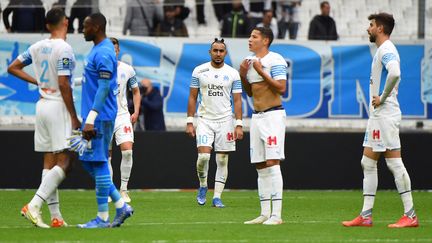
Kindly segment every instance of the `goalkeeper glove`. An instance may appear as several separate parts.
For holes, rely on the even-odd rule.
[[[68,138],[70,148],[70,152],[71,151],[77,152],[81,157],[86,150],[89,142],[89,141],[85,139],[82,137],[82,133],[79,131],[75,130],[71,133],[73,134],[72,136]]]

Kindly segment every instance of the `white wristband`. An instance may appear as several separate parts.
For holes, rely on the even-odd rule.
[[[193,124],[194,119],[195,118],[190,116],[186,118],[186,122],[187,124],[192,123]]]
[[[94,125],[95,120],[98,115],[98,112],[94,110],[91,110],[88,115],[86,119],[85,124],[89,124]]]
[[[241,119],[237,119],[235,123],[236,128],[238,126],[244,127],[243,126],[243,121]]]

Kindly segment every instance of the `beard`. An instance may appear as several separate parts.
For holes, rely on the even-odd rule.
[[[94,35],[93,35],[87,34],[89,35],[84,35],[85,40],[88,41],[93,41],[94,39]]]
[[[217,65],[219,65],[223,63],[223,60],[221,59],[219,60],[213,60],[213,62]]]
[[[371,35],[370,33],[369,38],[369,39],[371,43],[375,43],[376,39],[376,36],[375,35]]]

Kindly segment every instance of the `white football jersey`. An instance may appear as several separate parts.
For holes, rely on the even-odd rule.
[[[221,68],[215,68],[208,62],[196,67],[193,71],[190,87],[199,89],[199,98],[198,116],[209,119],[218,119],[233,115],[232,114],[232,110],[231,93],[242,93],[242,88],[240,78],[238,71],[225,63]]]
[[[373,96],[380,96],[384,90],[386,79],[388,74],[387,67],[390,62],[396,62],[400,69],[400,58],[397,50],[393,43],[389,40],[386,40],[377,50],[373,58],[371,69],[369,96],[370,100],[369,104],[370,118],[376,117],[375,118],[386,116],[391,116],[400,115],[401,113],[399,105],[397,98],[398,88],[400,80],[398,80],[394,88],[385,101],[385,102],[375,109],[372,105]]]
[[[286,73],[287,63],[281,55],[277,53],[270,51],[267,55],[260,59],[264,72],[268,73],[273,79],[278,80],[287,80]],[[250,61],[249,69],[247,73],[247,79],[249,83],[255,83],[265,81],[257,72],[253,67],[252,62],[259,59],[254,55],[253,55],[245,58],[245,59]]]
[[[40,41],[39,41],[29,47],[25,52],[18,56],[18,60],[27,65],[32,63],[34,74],[37,80],[40,95],[44,98],[49,99],[62,100],[60,89],[59,91],[58,76],[69,76],[69,81],[72,88],[72,76],[75,65],[75,58],[71,46],[62,39],[45,39]]]
[[[127,88],[132,89],[138,87],[138,83],[136,79],[136,73],[133,68],[133,67],[127,64],[120,61],[118,61],[117,72],[117,80],[119,93],[117,96],[117,101],[118,107],[117,116],[119,116],[125,114],[129,114],[127,99]]]

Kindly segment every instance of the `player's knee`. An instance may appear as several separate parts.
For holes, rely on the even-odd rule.
[[[226,167],[228,163],[228,154],[220,153],[216,153],[216,158],[217,166],[220,167]]]
[[[373,172],[377,171],[377,161],[369,158],[365,156],[363,156],[361,160],[361,164],[363,169],[363,171],[369,172]]]
[[[125,151],[121,151],[122,157],[123,160],[130,161],[132,158],[133,153],[132,150],[123,150]]]
[[[208,153],[198,153],[197,164],[197,170],[204,170],[205,167],[208,163],[210,159],[210,154]]]
[[[411,189],[411,183],[410,178],[401,158],[386,158],[386,162],[389,169],[393,174],[397,188],[400,193],[403,192],[410,191]]]
[[[400,177],[404,174],[407,173],[404,165],[401,158],[385,158],[387,166],[391,172],[392,172],[395,177]]]

